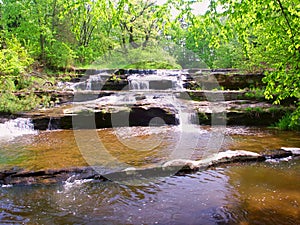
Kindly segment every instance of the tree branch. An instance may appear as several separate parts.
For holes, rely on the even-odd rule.
[[[282,13],[284,17],[290,31],[292,36],[291,39],[292,42],[295,49],[296,51],[297,49],[295,43],[295,35],[294,33],[291,25],[285,12],[285,10],[282,4],[281,0],[277,0],[278,3],[280,7]]]

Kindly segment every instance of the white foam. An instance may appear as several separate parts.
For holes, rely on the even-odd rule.
[[[74,175],[70,177],[65,181],[63,186],[65,190],[69,190],[75,187],[81,186],[82,184],[93,181],[93,179],[83,179],[77,180],[79,179],[75,179],[75,175]]]
[[[31,119],[27,118],[18,118],[16,119],[7,121],[7,122],[0,124],[0,140],[10,140],[16,137],[21,136],[27,134],[37,134],[37,132],[38,131],[34,130],[34,126]]]
[[[295,155],[300,155],[300,148],[290,147],[281,147],[281,150],[293,152],[291,153]]]
[[[0,187],[5,188],[10,188],[14,186],[10,184],[6,185],[3,185]]]
[[[287,162],[293,159],[293,157],[291,156],[283,158],[270,159],[267,159],[266,162],[270,163],[274,163]]]
[[[131,90],[147,90],[151,89],[150,86],[150,82],[153,81],[169,81],[172,83],[172,87],[169,87],[169,89],[182,90],[184,81],[186,78],[186,76],[181,74],[181,71],[173,71],[159,70],[158,69],[157,74],[132,74],[127,77],[129,84]]]
[[[59,87],[66,89],[70,89],[74,91],[81,90],[88,90],[86,91],[93,90],[101,90],[102,86],[103,85],[104,85],[107,80],[111,75],[111,74],[101,70],[96,74],[89,75],[87,79],[82,81],[73,83],[74,82],[69,82],[59,83]]]

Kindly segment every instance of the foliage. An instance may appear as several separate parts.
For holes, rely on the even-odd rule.
[[[244,61],[244,58],[241,46],[240,45],[236,40],[232,40],[232,41],[228,43],[224,43],[214,50],[214,55],[212,63],[212,68],[243,68],[242,62]]]
[[[37,96],[33,94],[25,97],[20,98],[14,95],[13,93],[9,92],[5,92],[1,91],[0,96],[0,111],[2,112],[6,112],[13,113],[26,110],[29,110],[36,107],[39,103],[38,99],[37,101]]]
[[[53,41],[51,45],[48,46],[45,50],[46,55],[45,58],[47,62],[47,64],[53,66],[57,68],[66,68],[73,64],[76,57],[76,56],[73,50],[65,43],[58,41]]]
[[[254,71],[265,71],[266,76],[263,80],[266,84],[265,96],[269,99],[274,99],[274,103],[278,104],[283,100],[290,97],[294,97],[299,99],[300,81],[299,83],[300,73],[300,15],[299,0],[290,1],[280,0],[267,0],[265,1],[255,0],[235,1],[229,0],[216,0],[211,2],[211,11],[206,15],[208,23],[218,24],[219,28],[216,33],[217,39],[212,40],[212,45],[218,45],[224,39],[229,40],[237,36],[239,41],[242,45],[246,59],[245,64]],[[300,107],[290,115],[290,127],[300,125]],[[217,9],[221,6],[222,10]]]
[[[82,66],[90,65],[94,61],[102,67],[141,68],[180,68],[190,68],[195,67],[208,68],[243,68],[249,71],[265,72],[264,82],[266,83],[265,96],[278,104],[283,100],[290,97],[300,99],[300,0],[289,1],[285,0],[211,0],[209,9],[205,15],[195,15],[192,11],[192,5],[199,0],[191,1],[181,1],[169,0],[157,5],[155,0],[105,0],[101,1],[87,0],[68,1],[64,0],[1,0],[0,5],[0,20],[1,24],[0,47],[0,81],[3,88],[1,98],[11,102],[15,101],[27,105],[24,99],[10,95],[8,90],[17,91],[25,88],[29,88],[32,84],[26,74],[34,60],[38,61],[41,68],[59,69],[63,67]],[[299,106],[289,117],[290,127],[300,125],[300,111]],[[171,13],[175,11],[179,12],[175,16]]]
[[[263,113],[264,111],[264,109],[258,106],[256,107],[246,107],[245,110],[246,112],[253,113]]]
[[[49,97],[50,96],[45,95],[41,96],[37,96],[34,92],[18,92],[21,90],[25,90],[20,87],[25,88],[19,84],[16,85],[17,82],[11,78],[6,78],[8,79],[1,79],[0,82],[1,91],[0,92],[0,111],[3,112],[14,113],[22,111],[27,111],[37,107],[41,105],[44,106],[48,106],[51,101]],[[28,79],[22,81],[26,84],[26,90],[32,85],[32,81]]]
[[[22,47],[19,41],[13,36],[9,39],[4,38],[2,34],[1,41],[2,44],[0,52],[0,111],[7,112],[13,112],[25,109],[29,109],[34,103],[32,96],[29,96],[29,98],[19,98],[12,93],[12,91],[28,87],[29,82],[27,78],[21,75],[27,71],[33,60],[28,54],[26,50]]]
[[[33,62],[33,60],[29,55],[24,47],[22,47],[19,41],[13,36],[9,39],[1,38],[2,46],[1,45],[0,56],[0,75],[1,77],[6,76],[17,76],[24,73],[27,69]]]
[[[293,122],[293,116],[291,116],[291,113],[287,113],[280,121],[275,124],[275,128],[276,127],[282,130],[295,130],[300,131],[300,125]],[[296,114],[297,113],[293,114],[296,115]],[[295,119],[297,119],[296,117]]]
[[[159,46],[150,46],[148,47],[142,47],[138,48],[126,47],[126,49],[117,49],[109,54],[109,55],[100,59],[95,62],[98,68],[110,68],[117,69],[115,68],[132,69],[180,69],[181,67],[175,62],[177,61]]]
[[[26,50],[17,39],[14,35],[9,38],[5,38],[4,33],[1,38],[1,42],[2,44],[0,52],[0,112],[7,112],[11,113],[25,110],[29,110],[36,107],[41,104],[46,104],[48,101],[34,94],[33,92],[29,91],[33,86],[34,81],[32,76],[27,75],[34,60],[30,56]],[[17,92],[25,90],[29,94],[17,94]]]
[[[265,99],[265,95],[264,94],[265,90],[264,88],[260,89],[262,88],[253,88],[251,89],[245,93],[245,97],[249,98],[250,99],[262,100]]]

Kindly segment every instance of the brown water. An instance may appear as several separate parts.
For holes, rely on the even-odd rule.
[[[75,131],[69,130],[41,131],[35,135],[26,135],[7,142],[2,141],[0,148],[0,168],[9,168],[13,166],[17,166],[30,170],[53,169],[65,168],[77,166],[98,165],[107,164],[107,160],[118,161],[128,167],[136,167],[140,168],[149,167],[160,165],[170,159],[169,155],[177,149],[180,141],[180,130],[175,126],[166,126],[164,127],[138,127],[92,130]],[[214,151],[210,149],[213,144],[212,133],[215,128],[207,127],[199,127],[199,135],[195,141],[195,148],[191,150],[187,148],[181,151],[190,151],[188,155],[190,159],[196,160],[203,158],[204,155],[212,154],[218,151],[231,150],[246,150],[256,152],[262,152],[268,150],[274,150],[283,147],[300,147],[300,138],[298,133],[292,132],[286,132],[270,129],[239,127],[228,127],[222,131],[224,136],[220,148]],[[92,136],[94,132],[97,136]]]
[[[167,161],[172,153],[178,146],[178,142],[182,142],[180,139],[181,131],[175,126],[166,126],[162,127],[137,127],[94,130],[82,130],[76,131],[68,130],[42,131],[35,135],[25,135],[8,142],[2,142],[0,149],[1,155],[1,163],[0,168],[8,168],[12,166],[18,166],[30,170],[50,169],[92,165],[101,165],[110,163],[117,161],[126,167],[152,167]],[[199,141],[195,140],[195,150],[190,152],[191,158],[196,159],[201,158],[207,148],[210,139],[212,135],[208,128],[200,130]],[[188,149],[183,149],[183,151],[191,151]]]
[[[246,164],[230,165],[183,176],[159,176],[154,180],[134,185],[129,185],[112,182],[101,182],[89,180],[66,182],[62,184],[4,187],[0,188],[0,224],[22,223],[27,224],[300,224],[300,162],[298,158],[287,162]],[[121,165],[127,167],[147,168],[159,165],[167,160],[177,147],[179,130],[175,127],[166,127],[155,128],[144,127],[120,128],[119,130],[105,129],[97,131],[98,139],[90,135],[89,131],[83,131],[74,135],[73,131],[44,131],[37,134],[25,135],[6,142],[2,141],[0,149],[0,163],[2,169],[17,166],[30,170],[68,167],[105,164],[112,167]],[[283,147],[300,147],[299,133],[258,128],[236,127],[229,127],[224,130],[224,139],[220,151],[228,149],[238,149],[258,152]],[[208,127],[201,127],[200,139],[189,158],[198,159],[206,155],[212,145],[211,136],[214,128]],[[85,140],[84,144],[78,144],[78,134]],[[130,139],[126,136],[130,132]],[[118,161],[115,165],[113,160]]]

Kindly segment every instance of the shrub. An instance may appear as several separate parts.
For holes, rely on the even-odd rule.
[[[26,50],[15,37],[11,37],[10,39],[6,39],[2,38],[1,42],[4,43],[1,47],[0,54],[0,80],[4,76],[14,76],[16,77],[20,75],[20,74],[24,74],[32,63],[33,63],[33,59],[31,58]]]
[[[46,48],[46,58],[48,66],[52,67],[53,68],[66,68],[70,66],[74,63],[75,55],[75,54],[71,48],[66,44],[62,42],[58,41],[53,41],[51,45]]]
[[[145,48],[140,48],[132,49],[134,48],[124,49],[117,49],[110,53],[110,55],[105,58],[104,57],[96,61],[96,65],[98,65],[102,68],[108,68],[141,69],[181,69],[180,65],[176,63],[176,59],[159,47],[150,46]]]
[[[287,113],[280,121],[275,124],[276,127],[282,130],[295,130],[300,131],[300,125],[298,117],[295,112],[293,113]]]

